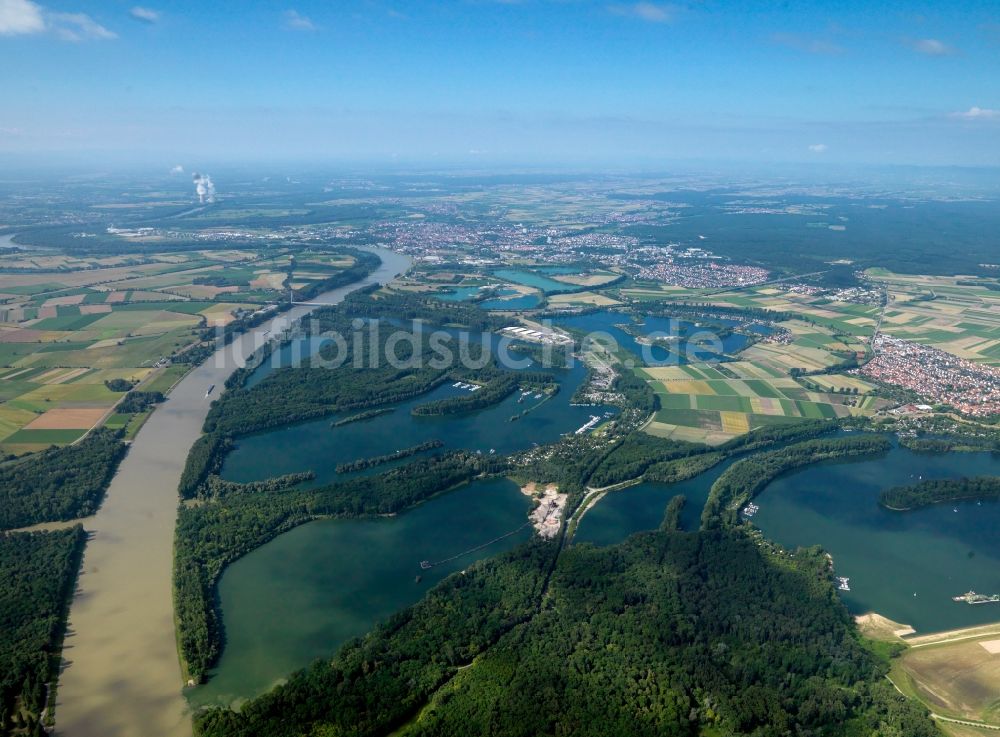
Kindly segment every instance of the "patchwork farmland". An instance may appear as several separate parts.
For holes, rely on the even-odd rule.
[[[681,440],[718,444],[759,427],[795,422],[804,419],[838,418],[872,412],[883,404],[882,400],[847,386],[835,392],[815,391],[808,387],[808,382],[795,379],[764,363],[743,360],[733,362],[638,369],[638,373],[651,383],[660,400],[661,408],[646,429],[651,434]]]
[[[76,441],[93,428],[105,425],[135,433],[148,413],[117,415],[114,408],[130,388],[165,393],[186,371],[182,355],[203,339],[205,330],[254,312],[281,299],[289,282],[302,288],[354,264],[353,258],[341,254],[283,248],[268,252],[220,250],[140,255],[124,258],[53,257],[29,252],[4,262],[0,275],[0,455],[22,454]]]

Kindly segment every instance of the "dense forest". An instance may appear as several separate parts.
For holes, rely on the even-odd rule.
[[[374,287],[357,291],[347,296],[342,304],[342,311],[356,317],[372,319],[389,319],[395,322],[408,322],[416,320],[439,326],[459,326],[481,332],[497,330],[510,324],[508,318],[492,315],[487,311],[468,303],[439,300],[430,295],[383,290]],[[331,314],[331,310],[319,310],[316,315],[324,329],[328,329],[323,323]]]
[[[640,477],[656,464],[706,452],[707,446],[688,442],[669,440],[653,436],[643,432],[634,432],[622,439],[601,462],[589,477],[588,484],[593,487],[600,488]]]
[[[419,396],[442,384],[456,368],[460,354],[456,338],[449,333],[434,336],[425,331],[371,322],[356,324],[358,316],[376,320],[383,315],[386,302],[410,304],[410,312],[424,319],[465,320],[489,326],[488,314],[478,308],[410,297],[378,293],[366,289],[350,295],[341,305],[316,310],[307,328],[313,339],[324,341],[315,355],[303,360],[301,367],[276,369],[250,390],[235,382],[221,399],[214,403],[205,424],[205,432],[235,436],[351,410],[367,410]],[[445,413],[459,406],[470,408],[498,401],[511,392],[511,373],[499,370],[488,353],[481,359],[481,348],[472,348],[472,358],[483,363],[476,376],[498,379],[495,385],[462,399],[446,400],[422,408],[421,413]]]
[[[662,521],[659,529],[663,532],[673,532],[681,530],[681,514],[687,501],[685,495],[676,495],[671,498],[666,507]]]
[[[960,437],[935,437],[931,438],[919,437],[901,437],[900,446],[922,453],[943,453],[956,451],[960,452],[975,451],[985,451],[1000,452],[1000,438],[992,436],[985,437],[971,436]]]
[[[538,391],[545,390],[554,394],[558,386],[553,383],[553,376],[542,372],[512,371],[500,369],[492,365],[474,372],[457,372],[448,378],[456,378],[461,381],[475,381],[480,388],[465,395],[437,400],[418,405],[412,408],[411,413],[420,416],[438,416],[465,413],[487,408],[504,400],[520,387],[529,386]]]
[[[229,487],[211,478],[207,486],[223,493],[203,499],[201,504],[181,507],[176,530],[174,583],[179,645],[191,679],[201,680],[222,651],[221,619],[216,602],[215,585],[225,566],[280,534],[310,520],[326,517],[356,517],[397,514],[442,491],[466,482],[484,473],[496,473],[504,470],[504,460],[461,452],[420,460],[376,475],[352,479],[319,488],[303,490],[288,489],[277,493],[225,493]],[[234,485],[238,491],[248,485]]]
[[[740,507],[755,496],[780,474],[800,467],[825,460],[887,452],[892,445],[885,437],[878,435],[855,435],[847,437],[812,439],[775,450],[756,454],[735,463],[722,474],[712,486],[702,516],[702,527],[706,529],[736,524]]]
[[[54,448],[0,465],[0,529],[13,529],[43,522],[71,520],[93,514],[100,505],[106,488],[126,450],[126,446],[121,440],[121,432],[98,428],[74,445]]]
[[[179,484],[179,493],[182,499],[189,499],[194,498],[210,473],[218,471],[225,455],[232,447],[232,440],[218,433],[209,433],[199,437],[193,444],[186,459]]]
[[[818,550],[802,551],[778,564],[740,531],[674,532],[660,531],[635,535],[621,545],[598,549],[581,543],[563,551],[549,576],[555,545],[533,542],[442,581],[423,601],[391,618],[363,639],[345,645],[333,660],[321,660],[236,712],[216,708],[196,714],[196,733],[201,737],[332,735],[484,735],[530,737],[537,735],[722,735],[851,737],[876,734],[933,737],[939,733],[922,709],[898,695],[882,677],[887,666],[859,642],[852,622],[828,580],[826,560]]]
[[[693,478],[710,469],[725,459],[725,454],[718,452],[708,452],[675,460],[659,462],[649,467],[642,477],[644,481],[664,483],[675,483]]]
[[[293,369],[277,369],[251,389],[242,388],[229,391],[213,404],[205,423],[205,432],[236,436],[296,422],[319,418],[341,411],[368,408],[401,401],[424,394],[444,382],[448,373],[448,369],[427,367],[410,369],[385,366],[378,368],[357,368],[345,366],[334,369],[305,366]]]
[[[1000,499],[1000,477],[992,476],[981,476],[956,479],[928,479],[913,485],[892,487],[881,492],[879,498],[879,504],[888,509],[895,511],[907,511],[939,503],[969,500]]]
[[[13,734],[15,730],[26,735],[44,734],[38,722],[48,699],[48,684],[53,682],[58,672],[61,641],[69,603],[87,535],[79,525],[63,531],[0,534],[0,664],[0,735]]]

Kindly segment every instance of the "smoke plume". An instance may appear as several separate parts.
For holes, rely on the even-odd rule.
[[[201,204],[210,203],[214,203],[216,193],[214,184],[210,176],[194,172],[192,176],[193,181],[197,195]]]

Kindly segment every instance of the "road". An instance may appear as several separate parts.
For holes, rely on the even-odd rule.
[[[248,355],[266,341],[265,332],[278,333],[286,324],[314,310],[314,306],[298,306],[237,339],[187,375],[153,413],[137,435],[111,484],[101,509],[84,526],[93,535],[86,549],[78,587],[71,608],[56,705],[56,735],[71,737],[191,737],[190,715],[181,690],[181,674],[175,642],[171,585],[174,529],[178,504],[177,487],[189,448],[199,435],[211,402],[223,389],[226,379]],[[385,283],[410,266],[408,258],[379,248],[382,266],[366,279],[319,296],[317,303],[336,304],[348,293],[376,282]],[[216,388],[209,397],[205,394],[213,384]]]

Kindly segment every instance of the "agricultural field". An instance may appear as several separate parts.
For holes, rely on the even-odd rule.
[[[1000,631],[995,627],[986,627],[978,635],[974,630],[971,637],[956,631],[956,638],[938,643],[931,641],[924,643],[918,637],[907,641],[912,644],[895,662],[891,675],[893,682],[905,693],[919,699],[933,712],[942,716],[1000,726],[1000,693],[996,685],[1000,680]]]
[[[816,326],[836,334],[865,338],[872,335],[877,324],[881,307],[876,304],[862,304],[837,299],[826,294],[825,290],[817,290],[797,285],[764,285],[728,291],[717,289],[688,289],[680,287],[655,285],[639,285],[619,290],[622,297],[644,301],[665,300],[703,304],[745,309],[760,309],[778,313],[790,313],[803,318],[811,325]]]
[[[882,270],[870,270],[869,275],[886,284],[890,296],[882,331],[895,337],[922,343],[972,361],[1000,367],[1000,286],[996,281],[963,277],[940,277],[899,275]]]
[[[908,275],[897,274],[881,269],[868,269],[867,274],[875,286],[885,287],[888,300],[881,329],[886,334],[927,345],[969,360],[1000,367],[1000,282],[979,277]],[[870,337],[877,323],[880,307],[876,304],[863,304],[831,298],[828,293],[794,285],[765,285],[730,291],[699,289],[644,284],[621,289],[619,293],[624,298],[642,301],[690,301],[728,307],[767,309],[774,312],[792,313],[808,320],[809,329],[819,327],[840,335],[853,337],[862,341]]]
[[[718,444],[762,426],[788,423],[803,419],[835,418],[867,413],[879,406],[879,401],[872,397],[811,391],[798,381],[767,364],[748,360],[716,364],[692,364],[680,366],[638,369],[639,374],[649,380],[660,399],[661,407],[646,431],[658,436]]]
[[[574,293],[549,295],[548,302],[549,306],[556,308],[571,306],[595,306],[602,307],[620,305],[619,301],[601,292],[587,291]]]
[[[76,441],[91,429],[105,424],[135,432],[145,417],[115,415],[114,408],[125,392],[111,390],[107,383],[122,379],[144,390],[166,392],[184,372],[184,365],[170,366],[168,361],[203,339],[205,331],[256,311],[284,296],[288,281],[301,288],[354,264],[351,257],[299,249],[270,254],[253,250],[205,250],[180,253],[91,258],[49,255],[50,250],[25,251],[0,267],[0,454],[21,454]]]
[[[591,288],[598,288],[620,278],[621,274],[608,271],[595,271],[576,274],[555,274],[552,278],[556,281],[574,286],[581,286]]]

